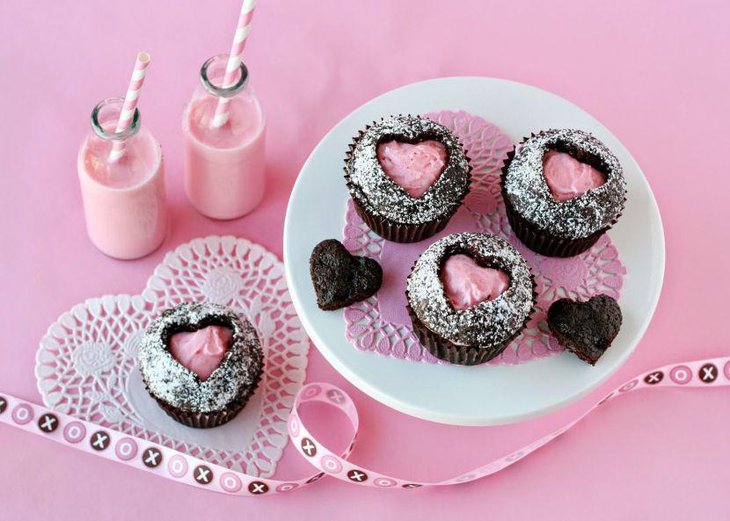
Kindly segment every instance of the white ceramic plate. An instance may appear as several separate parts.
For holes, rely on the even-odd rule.
[[[551,93],[523,84],[492,78],[460,77],[431,80],[402,87],[366,103],[341,121],[322,139],[303,166],[289,201],[284,232],[284,256],[286,273],[293,302],[307,332],[325,358],[346,378],[364,392],[386,405],[410,415],[437,422],[461,425],[492,425],[516,422],[537,416],[566,405],[592,390],[619,368],[634,350],[652,318],[662,285],[665,261],[665,245],[660,215],[651,190],[638,165],[629,152],[601,123],[573,104]],[[343,160],[346,148],[355,134],[367,124],[385,115],[461,109],[483,117],[498,126],[515,141],[539,129],[572,127],[590,131],[605,143],[621,160],[628,184],[628,201],[622,218],[609,233],[628,271],[620,299],[625,322],[612,346],[593,368],[568,352],[518,365],[445,366],[408,361],[356,350],[345,338],[345,323],[341,311],[325,312],[318,309],[309,273],[309,256],[314,246],[325,238],[341,238],[346,200],[349,196],[342,175]]]

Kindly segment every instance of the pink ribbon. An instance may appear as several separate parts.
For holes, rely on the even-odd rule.
[[[577,419],[518,450],[456,476],[441,481],[427,482],[390,476],[348,461],[359,429],[359,420],[356,408],[350,397],[336,386],[325,383],[311,383],[304,386],[297,395],[288,423],[290,439],[301,455],[318,471],[303,479],[287,481],[259,478],[202,460],[158,444],[93,424],[14,397],[0,392],[0,422],[77,449],[182,483],[222,493],[242,496],[269,495],[288,492],[313,483],[325,475],[361,486],[406,489],[453,485],[473,481],[498,472],[522,459],[567,431],[599,406],[620,396],[639,389],[674,387],[684,388],[730,386],[730,356],[669,365],[648,372],[626,382],[612,391]],[[324,403],[336,408],[346,415],[352,425],[352,437],[347,449],[340,455],[335,454],[313,436],[299,415],[301,404],[315,401]]]

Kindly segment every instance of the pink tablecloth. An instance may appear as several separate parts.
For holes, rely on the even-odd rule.
[[[730,177],[727,172],[730,72],[730,4],[723,0],[699,2],[557,2],[260,0],[246,59],[269,119],[269,192],[262,206],[251,216],[229,223],[212,222],[193,212],[182,192],[180,114],[204,58],[227,49],[239,1],[170,0],[111,2],[3,2],[0,6],[0,65],[3,81],[0,105],[3,166],[0,170],[0,284],[2,288],[0,388],[39,401],[33,373],[35,348],[47,325],[73,304],[97,293],[137,292],[166,250],[201,234],[235,234],[257,241],[280,254],[285,206],[300,165],[323,134],[346,113],[379,93],[410,82],[444,75],[491,75],[536,84],[572,100],[599,118],[630,148],[650,180],[662,210],[667,236],[667,273],[664,292],[653,323],[635,355],[605,388],[634,373],[666,362],[729,354],[730,346],[723,338],[730,273],[727,268]],[[722,389],[679,393],[670,390],[614,401],[562,439],[497,476],[450,490],[404,492],[368,490],[330,481],[279,499],[235,499],[197,491],[2,427],[0,433],[0,519],[288,519],[318,517],[325,519],[615,519],[727,519],[730,514],[730,443],[730,400]],[[102,97],[122,94],[136,50],[149,50],[154,58],[141,104],[144,120],[164,146],[174,227],[161,250],[138,262],[115,262],[98,253],[85,238],[74,160],[93,105]],[[365,424],[354,459],[377,468],[422,479],[447,475],[532,438],[586,408],[587,400],[545,419],[507,428],[473,429],[440,426],[402,416],[353,390]],[[313,348],[308,377],[345,384]],[[290,451],[281,465],[282,476],[303,468]]]

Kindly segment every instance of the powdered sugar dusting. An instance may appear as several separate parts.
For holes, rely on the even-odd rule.
[[[463,145],[473,167],[471,189],[463,204],[444,231],[424,243],[400,244],[387,241],[373,233],[362,221],[348,200],[342,241],[353,254],[370,256],[378,260],[386,269],[382,288],[375,296],[345,308],[346,336],[356,349],[410,361],[445,364],[421,346],[413,331],[406,307],[406,280],[416,259],[430,243],[450,233],[466,231],[480,231],[503,237],[525,257],[535,278],[537,293],[535,309],[526,326],[501,354],[486,364],[518,364],[562,352],[563,348],[554,341],[547,328],[545,313],[552,301],[563,296],[585,300],[596,294],[606,294],[619,299],[626,271],[608,234],[603,235],[591,249],[573,258],[552,258],[539,255],[529,250],[514,236],[508,223],[501,193],[501,169],[513,147],[512,140],[494,125],[477,116],[464,112],[443,111],[427,115],[451,130]]]
[[[621,165],[616,157],[603,143],[587,132],[571,129],[554,129],[541,132],[525,139],[516,149],[514,156],[507,167],[504,178],[504,191],[516,212],[535,225],[555,236],[574,239],[587,237],[611,225],[622,211],[626,196],[626,186]],[[600,170],[606,175],[606,182],[578,197],[565,201],[558,201],[552,195],[543,176],[543,157],[547,151],[556,148],[565,149],[573,155],[590,157],[601,166]]]
[[[446,127],[428,119],[411,116],[392,116],[372,124],[356,138],[346,158],[345,177],[352,196],[371,213],[401,224],[423,224],[453,213],[460,205],[469,189],[470,179],[469,162],[458,140]],[[441,175],[421,197],[415,198],[385,174],[377,156],[377,147],[380,142],[393,139],[405,142],[415,142],[432,139],[441,142],[446,148],[448,160]]]
[[[502,343],[522,327],[533,308],[533,282],[528,264],[518,251],[501,238],[482,233],[459,233],[449,235],[432,244],[418,259],[408,280],[407,289],[409,304],[419,319],[433,332],[454,343],[482,348],[489,348]],[[510,287],[495,300],[487,300],[465,310],[455,310],[449,302],[439,277],[440,270],[443,262],[449,255],[457,252],[467,254],[479,262],[506,272],[510,278]]]
[[[263,365],[263,354],[256,331],[250,323],[226,307],[210,303],[185,302],[165,311],[149,325],[139,348],[138,359],[144,382],[154,396],[175,407],[187,412],[210,412],[222,410],[229,404],[254,391],[259,381]],[[232,330],[231,344],[221,363],[205,381],[201,382],[197,376],[174,359],[168,349],[167,343],[172,333],[193,329],[212,324],[224,325]]]

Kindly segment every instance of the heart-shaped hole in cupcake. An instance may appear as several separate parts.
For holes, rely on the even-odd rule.
[[[557,143],[554,148],[549,149],[543,156],[543,176],[550,192],[556,201],[563,202],[583,195],[590,190],[600,187],[606,182],[605,168],[599,159],[583,151],[572,150],[566,145]]]
[[[208,324],[196,329],[175,332],[169,337],[168,344],[169,351],[173,358],[184,367],[196,374],[201,382],[207,380],[220,365],[230,348],[233,332],[229,327],[217,324]]]
[[[497,268],[482,265],[468,255],[461,253],[456,253],[446,257],[439,274],[445,294],[452,307],[457,310],[464,310],[475,306],[482,302],[495,299],[509,289],[511,279],[507,273]]]
[[[377,147],[377,158],[385,174],[408,193],[412,198],[421,198],[439,178],[444,170],[448,159],[445,144],[431,138],[413,143],[396,139],[388,139],[380,142]]]

